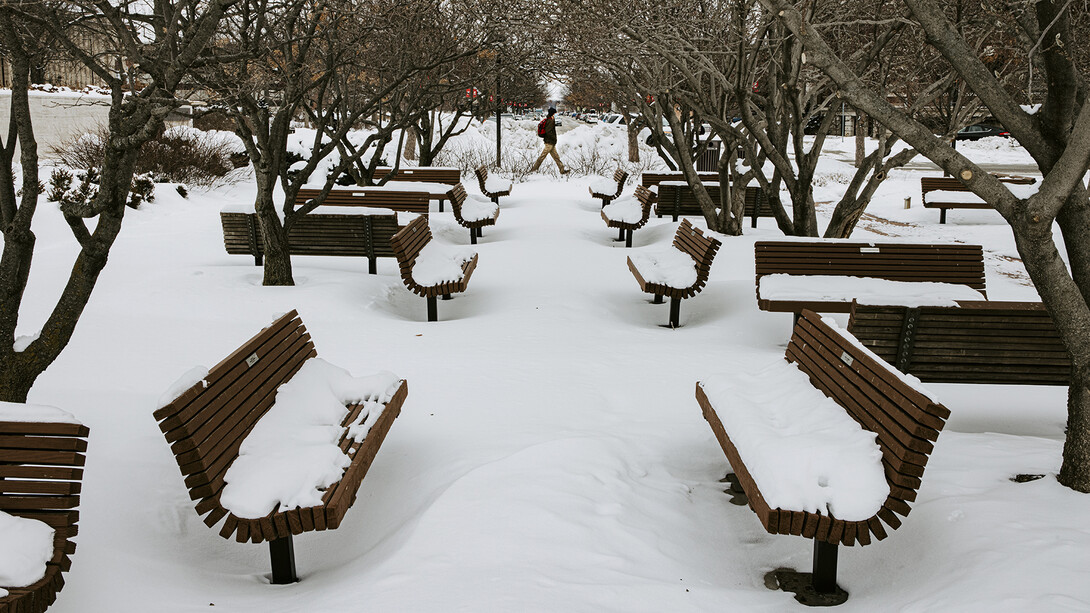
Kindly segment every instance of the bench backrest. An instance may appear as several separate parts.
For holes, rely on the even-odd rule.
[[[901,371],[930,382],[1069,385],[1071,369],[1070,354],[1063,344],[1052,320],[1041,303],[973,301],[960,303],[957,307],[919,307],[860,305],[853,302],[848,329],[868,348]]]
[[[29,587],[10,590],[11,594],[0,599],[0,611],[40,610],[31,607],[19,608],[27,603],[42,600],[48,605],[63,582],[57,575],[71,567],[70,557],[76,546],[72,539],[77,533],[78,509],[89,429],[82,424],[74,423],[0,421],[0,510],[11,515],[42,521],[55,529],[53,555],[48,563],[45,577]]]
[[[862,243],[835,241],[756,241],[755,246],[756,279],[768,274],[813,275],[836,275],[879,278],[896,281],[921,282],[940,282],[966,285],[981,292],[985,291],[985,273],[982,247],[978,245],[952,244]]]
[[[394,252],[401,266],[403,277],[406,272],[411,273],[411,269],[420,252],[430,241],[432,237],[427,221],[423,217],[415,219],[392,237],[391,241]]]
[[[705,285],[708,279],[712,263],[717,252],[721,245],[720,241],[704,234],[702,230],[692,225],[688,219],[682,221],[677,230],[673,242],[673,246],[689,255],[696,263],[698,279],[694,287],[697,291]]]
[[[967,192],[971,191],[965,184],[955,177],[921,177],[921,193],[925,195],[929,192],[934,191],[944,191]],[[996,178],[1005,183],[1018,184],[1032,184],[1036,182],[1036,179],[1031,177],[1011,176],[1005,176],[999,175]]]
[[[482,193],[486,194],[488,193],[485,187],[487,182],[488,176],[488,170],[486,166],[482,165],[475,169],[475,174],[479,183],[479,187]]]
[[[659,184],[664,181],[686,181],[685,174],[678,172],[657,173],[651,172],[644,172],[641,176],[641,184],[645,187],[650,187]],[[719,177],[718,172],[698,172],[697,174],[701,181],[718,181]]]
[[[275,321],[213,367],[204,378],[154,414],[183,474],[192,499],[200,501],[197,506],[198,514],[213,511],[216,522],[225,514],[218,502],[226,470],[237,456],[240,444],[247,434],[272,405],[277,388],[292,377],[306,360],[318,354],[297,312],[293,310]]]
[[[895,529],[901,521],[894,514],[905,516],[910,510],[908,503],[914,501],[933,444],[950,414],[949,410],[908,384],[887,363],[873,357],[823,321],[815,312],[805,310],[796,325],[785,356],[809,376],[812,384],[837,403],[866,430],[876,433],[881,450],[891,493],[878,515]],[[863,544],[869,541],[869,535],[864,532],[853,535]],[[873,527],[878,522],[871,522],[870,528],[880,538],[885,536]]]
[[[423,192],[397,191],[382,189],[369,189],[365,187],[335,189],[331,191],[323,202],[326,206],[359,206],[377,208],[387,208],[395,211],[415,213],[427,217],[429,209],[430,194]],[[316,189],[300,189],[295,202],[297,207],[316,197],[321,191]]]
[[[650,211],[655,201],[655,194],[645,187],[641,185],[636,187],[634,195],[636,199],[640,202],[642,211],[642,221],[646,222],[650,215]]]
[[[392,181],[409,181],[442,183],[450,185],[454,185],[460,182],[461,174],[460,169],[451,167],[414,167],[410,168],[401,168],[388,179]],[[377,167],[373,176],[377,179],[381,179],[393,170],[389,167]]]

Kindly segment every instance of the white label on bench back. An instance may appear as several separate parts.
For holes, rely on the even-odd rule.
[[[258,355],[255,353],[247,357],[245,361],[248,367],[252,367],[258,360]]]
[[[849,366],[852,366],[854,359],[846,352],[842,352],[840,358],[842,362]]]
[[[860,247],[860,253],[880,253],[880,247]]]

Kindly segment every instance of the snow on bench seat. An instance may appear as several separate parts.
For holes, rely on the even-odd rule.
[[[589,188],[592,193],[607,194],[613,194],[616,190],[617,184],[614,179],[598,178],[590,183]]]
[[[434,242],[428,242],[419,252],[412,270],[412,277],[419,285],[436,285],[448,282],[459,282],[464,276],[463,266],[477,255],[475,251],[468,248],[445,245]]]
[[[34,519],[14,516],[0,510],[0,598],[8,596],[9,592],[6,588],[21,588],[30,586],[44,578],[47,570],[47,564],[54,556],[55,530],[44,522]]]
[[[839,302],[850,303],[853,299],[862,304],[884,304],[910,306],[956,306],[958,300],[986,300],[985,296],[979,291],[964,285],[952,283],[895,281],[870,277],[858,277],[835,275],[794,275],[777,273],[761,276],[758,281],[758,295],[760,300],[814,302]]]
[[[470,223],[483,221],[487,219],[495,219],[498,214],[499,206],[492,201],[481,198],[468,197],[461,205],[461,216],[466,222]]]
[[[660,251],[635,253],[630,256],[631,264],[636,268],[647,283],[661,285],[672,288],[681,289],[690,287],[697,282],[697,273],[696,262],[686,253],[673,249],[665,249]]]
[[[485,191],[490,193],[507,192],[511,190],[513,185],[511,180],[499,177],[489,176],[484,181]]]
[[[634,224],[639,222],[643,217],[643,206],[640,201],[633,197],[627,197],[617,200],[609,204],[602,208],[602,214],[607,220],[621,223]]]
[[[295,375],[277,389],[274,403],[240,444],[238,456],[224,475],[225,485],[220,498],[222,506],[239,518],[255,519],[267,516],[272,511],[282,512],[297,508],[322,506],[325,489],[342,479],[352,459],[338,446],[345,437],[360,443],[381,416],[383,409],[400,387],[401,380],[388,372],[355,379],[346,371],[320,358],[313,358],[306,361]],[[364,404],[363,410],[347,428],[341,425],[349,415],[348,405]]]
[[[878,512],[890,491],[884,475],[881,449],[875,441],[875,434],[865,430],[838,405],[811,384],[809,377],[795,365],[779,360],[775,363],[738,371],[705,380],[701,384],[764,498],[771,508],[831,515],[847,521],[865,520]]]

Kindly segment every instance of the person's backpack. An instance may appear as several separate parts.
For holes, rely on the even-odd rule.
[[[546,136],[546,125],[549,117],[545,117],[547,118],[541,120],[538,125],[537,131],[537,135],[542,138]]]

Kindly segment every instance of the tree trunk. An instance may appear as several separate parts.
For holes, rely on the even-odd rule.
[[[417,160],[417,130],[413,127],[406,128],[406,137],[402,155],[405,160]]]
[[[1058,477],[1059,483],[1081,492],[1090,492],[1090,388],[1090,382],[1080,375],[1075,375],[1068,391],[1068,410],[1067,433],[1063,451],[1063,460]]]
[[[627,126],[628,150],[628,161],[635,163],[640,162],[640,155],[638,137],[640,127],[640,123],[633,119],[629,119]]]
[[[865,139],[864,120],[865,118],[861,110],[856,109],[855,138],[855,155],[854,166],[858,168],[862,165],[866,155],[865,150]]]
[[[294,282],[287,235],[276,213],[273,190],[277,178],[276,174],[264,169],[259,170],[255,164],[255,176],[257,187],[257,193],[255,197],[255,209],[260,225],[264,249],[263,286],[293,286]]]

